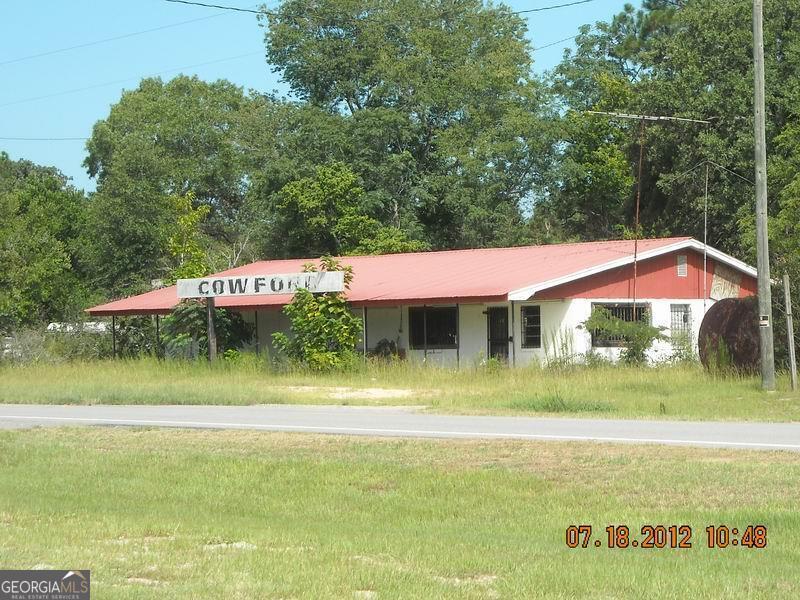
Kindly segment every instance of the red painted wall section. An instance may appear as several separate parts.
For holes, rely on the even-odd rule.
[[[703,298],[703,255],[693,250],[685,250],[660,256],[643,261],[638,264],[636,297],[640,298],[699,299]],[[536,293],[534,299],[605,298],[633,298],[633,265],[628,265]],[[740,288],[740,297],[753,296],[757,288],[756,279],[743,273]],[[710,295],[715,265],[715,260],[708,258],[706,294]],[[687,255],[687,277],[679,277],[677,267],[677,255]]]
[[[740,288],[740,292],[739,297],[741,298],[753,296],[756,296],[758,292],[758,283],[756,278],[747,275],[743,275]]]

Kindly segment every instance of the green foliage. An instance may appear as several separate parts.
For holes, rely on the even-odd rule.
[[[86,225],[81,238],[81,257],[88,270],[93,286],[110,298],[147,291],[151,280],[168,276],[166,244],[169,228],[173,221],[168,205],[157,196],[147,193],[137,194],[138,185],[130,184],[124,193],[110,194],[99,192],[93,195],[87,212]]]
[[[398,228],[389,226],[381,227],[376,223],[369,234],[361,238],[356,246],[347,253],[353,255],[373,255],[428,251],[429,247],[425,242],[417,240],[409,240],[405,232]]]
[[[688,365],[695,364],[699,362],[697,353],[693,344],[691,334],[687,333],[677,335],[673,334],[670,338],[673,351],[669,359],[671,363]]]
[[[724,339],[719,337],[714,344],[711,340],[708,340],[707,355],[707,368],[711,373],[724,375],[728,374],[735,373],[736,369],[733,358],[727,345]]]
[[[193,77],[181,75],[165,83],[158,78],[143,79],[136,90],[124,92],[120,101],[113,106],[107,118],[95,124],[91,137],[87,144],[88,155],[84,163],[90,174],[98,179],[98,190],[115,195],[131,182],[161,196],[194,192],[197,202],[209,206],[213,214],[209,227],[221,233],[229,226],[241,205],[244,191],[242,149],[231,143],[237,131],[239,115],[249,102],[240,88],[224,80],[208,83]]]
[[[211,210],[208,205],[202,205],[193,209],[194,194],[190,192],[184,196],[173,196],[171,200],[177,217],[174,231],[167,241],[169,251],[175,261],[176,265],[169,279],[169,284],[174,283],[177,279],[201,277],[209,273],[207,253],[200,242],[200,226]]]
[[[329,165],[317,167],[314,176],[300,179],[286,184],[277,195],[277,202],[273,208],[274,219],[270,235],[274,238],[273,245],[282,245],[286,255],[295,256],[305,253],[315,255],[377,254],[413,251],[425,249],[426,245],[421,242],[409,240],[403,231],[395,227],[382,226],[378,220],[364,213],[369,212],[368,200],[357,175],[344,163],[334,163]]]
[[[549,392],[536,394],[532,397],[521,397],[508,402],[507,407],[513,410],[529,412],[563,413],[609,412],[615,410],[610,403],[580,400],[565,396],[560,390],[555,389]]]
[[[363,189],[359,185],[358,177],[344,164],[337,163],[318,167],[314,176],[300,179],[286,184],[279,193],[275,209],[275,227],[274,234],[285,241],[287,255],[297,255],[307,251],[314,255],[338,255],[344,253],[347,243],[360,238],[373,220],[362,214]]]
[[[628,364],[644,365],[647,361],[646,353],[655,341],[668,339],[662,334],[663,328],[651,326],[649,316],[646,312],[644,321],[628,321],[615,317],[606,309],[600,306],[596,306],[587,320],[581,325],[590,331],[601,332],[606,335],[613,336],[621,336],[625,341],[625,347],[620,356],[621,361]]]
[[[243,149],[234,143],[240,113],[249,102],[240,88],[226,81],[207,83],[193,77],[180,76],[166,83],[156,78],[143,79],[137,89],[124,93],[107,118],[96,123],[87,145],[88,155],[84,163],[90,175],[97,179],[97,191],[93,196],[84,239],[85,259],[91,270],[95,284],[111,296],[146,290],[151,279],[167,278],[171,275],[173,259],[169,246],[170,237],[174,235],[174,197],[192,193],[195,204],[208,207],[209,215],[203,224],[205,232],[222,245],[236,240],[237,220],[246,189]]]
[[[783,274],[788,274],[790,279],[791,292],[796,314],[800,313],[796,307],[800,306],[800,117],[796,116],[777,138],[778,158],[773,162],[774,167],[771,173],[781,188],[778,198],[779,206],[770,221],[770,248],[773,255],[772,272],[774,277],[782,278]],[[784,303],[782,290],[773,290],[773,296],[782,307]],[[796,318],[795,322],[796,334],[796,346],[800,348],[800,323]],[[785,311],[779,310],[774,313],[781,316]],[[780,344],[781,351],[785,344]]]
[[[291,337],[281,332],[272,334],[275,346],[289,357],[313,369],[322,371],[343,368],[351,365],[355,357],[354,351],[362,328],[361,321],[349,310],[344,292],[316,294],[302,289],[296,291],[291,303],[285,306],[284,313],[289,317],[291,324]],[[320,260],[320,271],[345,271],[345,289],[349,289],[353,276],[351,268],[340,264],[336,259],[325,257]],[[304,272],[317,272],[317,267],[312,265],[306,265]]]
[[[708,159],[746,178],[753,178],[752,87],[752,1],[738,0],[726,2],[646,0],[640,11],[630,5],[607,22],[581,28],[574,51],[567,52],[551,83],[566,113],[560,128],[566,133],[560,167],[552,172],[552,205],[544,205],[566,220],[567,233],[585,238],[617,236],[613,224],[632,224],[635,186],[625,186],[625,175],[636,175],[639,150],[639,123],[587,115],[576,117],[586,129],[574,131],[575,115],[588,109],[711,119],[711,126],[671,123],[648,124],[644,132],[645,156],[643,165],[641,219],[645,235],[703,235],[704,169],[692,169]],[[797,113],[798,100],[795,77],[800,67],[798,20],[800,16],[800,0],[791,0],[764,7],[767,116],[767,144],[770,150],[771,215],[779,214],[776,204],[798,164],[779,175],[778,163],[797,148],[786,128]],[[709,184],[709,241],[717,247],[750,260],[754,255],[754,241],[751,231],[752,186],[732,173],[711,165]],[[596,173],[594,157],[609,152],[596,194],[587,195],[588,174]],[[789,255],[781,248],[778,261]]]
[[[384,225],[401,228],[411,239],[421,239],[434,248],[497,245],[525,239],[524,205],[542,182],[541,172],[552,156],[552,140],[545,124],[549,111],[545,90],[531,75],[531,56],[523,19],[503,6],[486,5],[479,0],[463,0],[445,5],[439,0],[322,0],[290,0],[264,15],[268,59],[282,75],[296,95],[314,108],[301,113],[320,127],[302,126],[309,132],[307,145],[329,149],[330,159],[346,161],[363,178],[365,193],[375,205],[373,215]]]
[[[157,356],[159,352],[154,319],[149,316],[123,316],[116,319],[116,356],[120,358],[141,358],[149,356]]]
[[[206,356],[208,352],[207,321],[207,311],[204,303],[194,300],[185,300],[174,308],[171,314],[162,320],[161,333],[165,354],[170,357],[195,358]],[[214,314],[218,352],[224,356],[228,350],[237,350],[251,341],[254,331],[253,326],[244,321],[240,313],[216,307]]]
[[[34,364],[38,363],[51,364],[75,361],[94,361],[111,357],[112,353],[112,341],[110,331],[102,333],[86,328],[80,322],[69,325],[68,331],[52,332],[41,327],[21,329],[14,332],[9,338],[7,350],[0,352],[0,363]]]
[[[66,178],[54,169],[42,167],[26,161],[11,161],[5,153],[0,153],[0,266],[0,332],[8,332],[20,327],[29,327],[50,321],[70,320],[76,318],[89,296],[84,284],[84,273],[78,259],[79,247],[78,239],[86,208],[86,200],[83,194],[66,183]]]
[[[225,363],[233,365],[237,365],[243,363],[243,355],[240,351],[236,349],[231,348],[226,350],[222,353],[222,358]]]
[[[549,210],[560,223],[566,236],[578,235],[583,240],[606,239],[619,236],[619,226],[627,222],[627,209],[635,181],[626,148],[634,132],[628,123],[618,124],[601,117],[578,112],[579,107],[575,106],[562,119],[560,133],[566,144],[560,163],[551,175],[555,178],[553,195],[539,206],[539,210]],[[621,78],[601,70],[591,75],[593,84],[598,87],[600,98],[597,104],[589,107],[597,110],[612,110],[619,106],[627,106],[630,101],[630,84]],[[564,81],[573,74],[574,64],[562,66],[555,84],[556,89],[566,88],[572,94]]]

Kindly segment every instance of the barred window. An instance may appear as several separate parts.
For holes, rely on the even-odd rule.
[[[670,304],[670,311],[671,315],[670,324],[671,333],[673,337],[690,335],[692,329],[691,308],[689,304]]]
[[[626,347],[627,341],[623,335],[615,335],[602,330],[594,329],[591,334],[593,347]],[[612,304],[593,304],[591,309],[599,308],[603,308],[607,310],[611,316],[627,322],[634,322],[634,307],[633,303],[614,303]],[[650,319],[650,308],[649,304],[636,303],[635,308],[635,321],[648,323]]]
[[[521,308],[522,326],[522,348],[541,348],[541,315],[540,306],[535,306],[524,306]]]

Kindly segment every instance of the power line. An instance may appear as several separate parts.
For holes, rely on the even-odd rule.
[[[262,11],[222,5],[204,3],[185,0],[165,0],[166,2],[175,3],[198,6],[232,11],[256,14],[261,14]]]
[[[268,11],[255,10],[224,5],[206,3],[187,0],[164,0],[167,2],[218,9],[256,14],[276,14]],[[596,0],[577,0],[572,2],[530,9],[516,11],[512,11],[512,14],[520,14],[540,12],[577,5],[583,4],[595,1]]]
[[[533,13],[567,7],[576,5],[583,4],[594,1],[595,0],[578,0],[571,2],[562,4],[554,5],[531,9],[516,11],[513,12],[516,14]]]
[[[154,77],[173,72],[186,70],[255,55],[264,53],[262,49],[257,51],[233,56],[176,68],[169,69],[141,77],[132,77],[93,85],[44,95],[17,100],[0,104],[0,108],[45,99],[81,92],[141,79],[148,77]]]
[[[16,63],[52,55],[68,51],[102,44],[110,42],[133,37],[184,25],[225,15],[227,13],[222,12],[215,14],[206,16],[139,31],[129,33],[66,47],[29,55],[3,61],[0,61],[0,66]]]
[[[532,50],[533,52],[548,48],[567,41],[576,39],[580,34],[575,35],[555,41],[538,47],[534,47]]]

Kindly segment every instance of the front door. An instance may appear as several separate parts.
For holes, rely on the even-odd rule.
[[[508,307],[490,307],[487,312],[488,346],[489,357],[507,360],[509,355],[509,329],[508,325],[509,319]]]

